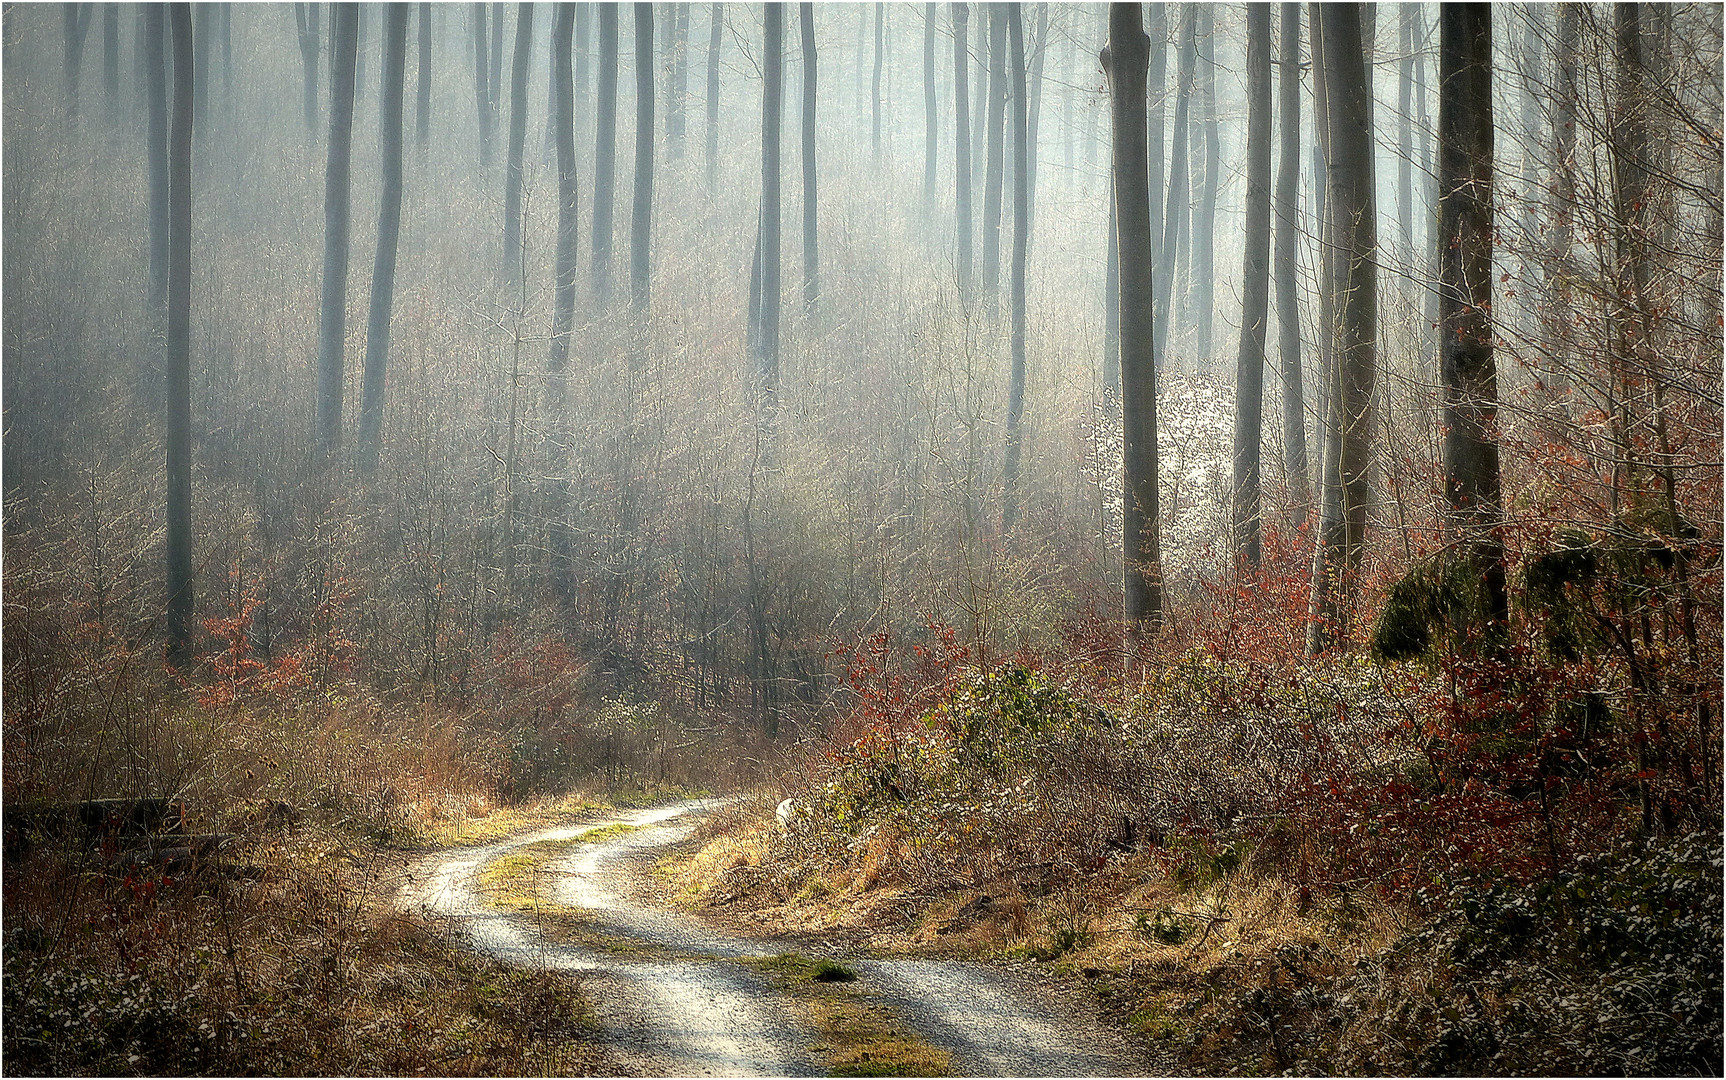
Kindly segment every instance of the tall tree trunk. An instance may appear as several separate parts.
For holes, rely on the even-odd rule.
[[[987,109],[990,93],[988,74],[989,33],[988,28],[990,4],[986,1],[974,5],[978,21],[972,79],[975,91],[970,123],[971,141],[970,154],[973,165],[973,184],[971,199],[973,206],[980,201],[986,173],[986,151]]]
[[[558,221],[554,291],[554,319],[548,366],[551,377],[551,412],[555,423],[561,424],[567,396],[566,383],[571,330],[573,325],[579,225],[576,146],[574,128],[575,109],[571,49],[577,4],[559,3],[554,22],[552,48],[552,73],[555,139],[557,155]]]
[[[720,68],[718,62],[724,27],[723,3],[713,3],[712,8],[706,71],[706,182],[707,194],[711,198],[717,195],[718,174]]]
[[[416,146],[423,154],[429,148],[430,115],[431,109],[432,4],[421,2],[418,6],[418,49],[416,115]]]
[[[631,240],[631,292],[632,306],[640,316],[647,313],[650,297],[650,247],[652,220],[655,124],[653,51],[654,43],[653,5],[649,2],[634,3],[636,63],[636,137]],[[637,329],[645,336],[645,324]]]
[[[969,5],[965,0],[956,0],[950,8],[954,42],[954,83],[955,151],[956,277],[961,304],[968,306],[972,298],[972,166],[970,120],[967,79],[970,60],[967,40]]]
[[[1552,112],[1552,143],[1554,156],[1549,197],[1552,221],[1551,246],[1547,259],[1546,280],[1549,309],[1547,340],[1549,349],[1557,356],[1568,347],[1571,303],[1567,270],[1573,258],[1573,230],[1575,215],[1576,118],[1579,103],[1578,56],[1580,49],[1580,4],[1569,2],[1558,4]]]
[[[669,61],[666,130],[670,154],[673,160],[682,160],[685,140],[690,5],[686,3],[675,4],[671,40],[668,47]]]
[[[331,95],[325,192],[325,228],[319,330],[315,447],[321,457],[332,453],[341,446],[346,303],[349,264],[350,202],[350,165],[353,118],[358,12],[353,5],[337,5],[333,10]]]
[[[803,72],[802,101],[802,136],[804,307],[806,315],[813,312],[819,295],[818,224],[818,205],[816,153],[817,58],[814,27],[813,3],[803,2],[799,6]]]
[[[874,63],[871,94],[872,106],[872,151],[874,159],[878,161],[880,156],[882,100],[882,83],[884,56],[884,14],[885,4],[878,1],[874,6]]]
[[[1444,461],[1449,524],[1481,580],[1492,617],[1502,623],[1508,615],[1502,538],[1497,534],[1502,521],[1499,451],[1493,436],[1497,399],[1492,310],[1494,120],[1492,102],[1492,9],[1486,3],[1448,3],[1440,6],[1439,133],[1439,235]]]
[[[1271,196],[1271,78],[1270,3],[1247,4],[1247,126],[1243,306],[1236,372],[1236,411],[1233,452],[1233,502],[1234,548],[1237,557],[1256,569],[1260,561],[1261,465],[1263,386],[1268,314]]]
[[[493,111],[491,106],[492,92],[488,83],[490,69],[486,23],[487,19],[487,4],[475,2],[472,6],[476,110],[478,122],[481,166],[486,169],[490,164]]]
[[[619,43],[618,6],[609,2],[597,5],[599,48],[596,130],[591,251],[592,255],[591,284],[594,308],[603,308],[609,304],[613,289],[612,264],[618,80],[619,76]]]
[[[170,214],[169,111],[165,47],[166,7],[159,4],[140,4],[143,21],[143,51],[148,109],[146,134],[149,187],[148,231],[149,253],[148,299],[152,315],[165,319],[167,312],[170,267],[169,222]]]
[[[111,128],[118,126],[120,109],[119,94],[120,72],[120,13],[118,3],[103,3],[101,7],[103,18],[103,63],[104,123]]]
[[[1280,52],[1279,67],[1280,149],[1275,194],[1275,281],[1278,321],[1285,484],[1296,524],[1306,521],[1312,501],[1307,449],[1299,313],[1297,254],[1296,248],[1300,223],[1298,196],[1301,148],[1300,127],[1300,3],[1280,4]]]
[[[1359,7],[1347,4],[1327,5],[1319,22],[1323,56],[1315,56],[1326,90],[1327,178],[1333,232],[1332,263],[1338,301],[1335,354],[1337,390],[1331,398],[1330,430],[1336,441],[1336,473],[1341,499],[1341,528],[1321,536],[1315,563],[1309,649],[1315,653],[1349,636],[1366,523],[1372,392],[1376,366],[1376,226],[1370,96]]]
[[[1026,385],[1026,269],[1029,229],[1029,146],[1027,84],[1027,68],[1021,4],[1004,5],[1009,41],[1009,57],[1014,118],[1014,227],[1010,274],[1011,365],[1005,433],[1002,532],[1011,532],[1018,514],[1020,475],[1023,434],[1022,427]]]
[[[1118,216],[1113,183],[1111,179],[1108,209],[1104,286],[1103,377],[1104,388],[1111,404],[1119,398],[1121,390],[1120,354]]]
[[[1419,162],[1416,201],[1429,207],[1436,206],[1436,163],[1433,151],[1432,127],[1430,123],[1427,87],[1427,39],[1424,21],[1417,3],[1415,10],[1416,63],[1415,68],[1415,109]],[[1436,371],[1438,366],[1438,261],[1436,245],[1429,240],[1434,234],[1430,226],[1426,230],[1428,241],[1424,245],[1426,260],[1423,292],[1425,317],[1423,321],[1422,354],[1429,358],[1429,371]]]
[[[169,238],[167,315],[166,518],[166,620],[169,662],[179,667],[191,659],[194,608],[191,505],[191,465],[192,461],[190,351],[193,99],[197,75],[193,67],[192,14],[188,3],[169,4],[165,17],[172,41],[174,82],[171,131],[168,146]]]
[[[220,34],[222,58],[223,80],[224,114],[231,119],[233,107],[232,78],[232,36],[231,31],[232,3],[224,2],[219,5],[220,15]]]
[[[1412,275],[1414,264],[1413,223],[1419,212],[1413,200],[1413,92],[1416,62],[1415,47],[1416,33],[1415,29],[1416,5],[1407,3],[1399,8],[1398,114],[1398,145],[1397,170],[1399,223],[1402,252]]]
[[[512,295],[522,284],[521,206],[528,100],[527,90],[528,70],[531,63],[533,4],[520,2],[517,6],[516,30],[511,72],[510,124],[508,135],[505,187],[503,241],[503,277]]]
[[[998,302],[999,244],[1003,197],[1006,87],[1007,27],[999,7],[991,2],[987,7],[990,48],[988,86],[987,172],[985,182],[982,246],[983,250],[982,289],[992,316]]]
[[[1147,81],[1147,166],[1153,271],[1160,273],[1160,262],[1163,243],[1165,149],[1168,15],[1171,6],[1159,3],[1147,5],[1148,22],[1146,28],[1149,41],[1149,63]]]
[[[935,58],[936,21],[937,3],[925,3],[924,26],[924,83],[925,131],[924,210],[926,216],[932,216],[935,201],[938,139]]]
[[[493,131],[501,122],[501,110],[504,22],[507,6],[504,2],[491,3],[488,91],[488,100]]]
[[[371,287],[359,431],[359,461],[362,473],[374,473],[381,449],[381,428],[403,194],[403,125],[407,31],[409,6],[402,3],[386,4],[380,95],[380,131],[382,190],[375,257]]]
[[[64,96],[66,113],[69,119],[76,120],[79,114],[79,99],[83,50],[86,44],[88,27],[92,16],[92,5],[84,3],[66,3],[62,5],[64,37]]]
[[[764,5],[763,72],[764,78],[761,132],[761,190],[759,266],[760,270],[759,329],[758,333],[759,375],[769,409],[779,388],[779,331],[781,296],[781,137],[783,106],[783,68],[784,4],[768,3]]]
[[[194,118],[193,127],[195,144],[202,144],[206,138],[208,110],[208,91],[210,80],[207,73],[213,68],[209,61],[214,28],[215,5],[207,2],[194,4],[193,66],[202,76],[196,80],[194,88]]]
[[[573,595],[570,560],[574,540],[569,522],[569,489],[569,446],[567,372],[574,312],[579,227],[572,39],[577,19],[577,4],[561,3],[556,7],[552,35],[552,92],[554,135],[557,157],[558,220],[554,291],[554,318],[548,362],[548,391],[546,407],[555,457],[552,467],[551,499],[549,540],[556,581],[565,598]]]
[[[1196,61],[1197,4],[1182,4],[1177,59],[1177,78],[1175,108],[1171,129],[1168,187],[1160,255],[1154,289],[1154,350],[1159,366],[1165,356],[1174,303],[1173,290],[1177,257],[1185,245],[1191,205],[1188,175],[1190,162],[1189,113]]]
[[[296,3],[294,7],[303,72],[303,112],[308,131],[315,133],[318,128],[318,115],[319,55],[321,44],[320,21],[321,3]]]
[[[1109,40],[1102,58],[1111,88],[1113,198],[1120,256],[1119,322],[1123,417],[1123,575],[1124,615],[1130,641],[1156,629],[1163,621],[1158,487],[1156,369],[1153,334],[1152,261],[1145,92],[1151,42],[1143,30],[1139,3],[1114,3],[1109,6]]]
[[[1208,362],[1213,352],[1214,304],[1214,238],[1215,215],[1221,176],[1219,123],[1217,110],[1214,5],[1206,4],[1201,9],[1202,24],[1197,33],[1205,43],[1200,71],[1201,119],[1205,153],[1205,165],[1200,208],[1193,221],[1192,260],[1192,296],[1197,334],[1196,356]]]
[[[1028,46],[1027,135],[1029,151],[1029,163],[1027,177],[1028,217],[1027,236],[1034,239],[1035,233],[1036,199],[1039,153],[1039,129],[1044,60],[1048,41],[1048,4],[1040,0],[1036,5],[1038,16],[1037,32],[1034,45]]]

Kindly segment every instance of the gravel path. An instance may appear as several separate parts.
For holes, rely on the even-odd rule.
[[[723,961],[810,945],[752,938],[712,930],[686,914],[640,901],[638,885],[657,851],[686,837],[701,814],[719,803],[701,799],[584,826],[552,829],[439,855],[400,891],[401,906],[453,919],[474,948],[513,964],[587,973],[588,992],[620,1067],[636,1075],[817,1075],[819,1067],[808,1049],[815,1039],[771,986],[747,968]],[[1025,973],[985,964],[908,959],[856,961],[858,988],[889,1005],[928,1042],[949,1052],[956,1075],[1091,1076],[1167,1074],[1172,1063],[1154,1060],[1088,1011],[1059,1001]],[[554,901],[596,912],[606,934],[655,947],[642,957],[552,942],[541,936],[527,917],[503,913],[487,904],[476,880],[489,863],[528,844],[569,839],[620,823],[639,829],[573,848],[549,864]]]

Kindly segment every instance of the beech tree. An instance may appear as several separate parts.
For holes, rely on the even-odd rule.
[[[650,298],[650,246],[652,223],[655,125],[653,48],[654,44],[654,20],[652,2],[634,3],[636,62],[636,136],[631,239],[631,304],[639,315],[646,315]],[[638,325],[637,329],[645,344],[645,327]]]
[[[871,96],[872,106],[872,152],[875,159],[879,161],[881,137],[882,79],[884,56],[884,18],[885,4],[879,1],[874,5],[874,61]]]
[[[422,154],[429,146],[432,76],[432,5],[428,2],[418,4],[417,31],[417,45],[416,142],[416,146]]]
[[[403,126],[408,5],[400,3],[386,4],[382,78],[380,90],[380,131],[382,186],[376,249],[371,286],[359,430],[359,463],[362,472],[368,474],[376,470],[381,446],[382,416],[391,327],[403,191]]]
[[[718,63],[724,26],[723,3],[711,4],[711,18],[706,70],[706,188],[710,198],[717,194],[718,176],[720,71]]]
[[[1336,306],[1333,353],[1336,370],[1327,393],[1324,509],[1314,567],[1308,638],[1309,651],[1316,654],[1350,635],[1358,572],[1365,539],[1371,442],[1371,407],[1376,366],[1377,299],[1376,278],[1377,245],[1370,101],[1359,7],[1351,4],[1314,5],[1312,9],[1315,65],[1323,82],[1327,200],[1332,235],[1327,262]]]
[[[1014,113],[1014,227],[1010,274],[1011,363],[1005,437],[1003,532],[1011,532],[1018,513],[1022,430],[1026,377],[1026,309],[1025,282],[1029,225],[1029,152],[1026,57],[1021,5],[1016,3],[1005,6],[1005,18],[1010,40],[1011,93]]]
[[[818,228],[818,202],[816,152],[817,56],[816,51],[813,4],[805,0],[799,7],[803,75],[802,94],[802,132],[803,228],[802,232],[804,277],[803,301],[806,314],[813,311],[819,295]]]
[[[924,80],[925,127],[924,209],[926,214],[932,212],[935,198],[937,167],[938,130],[935,61],[936,16],[937,3],[927,2],[924,13],[924,59],[923,68]]]
[[[93,5],[86,3],[66,3],[62,5],[64,38],[64,96],[66,112],[69,119],[76,120],[79,113],[79,98],[81,77],[82,57],[88,35],[88,28],[92,17]]]
[[[1280,4],[1279,90],[1280,144],[1275,193],[1274,273],[1278,322],[1278,355],[1282,389],[1281,393],[1284,477],[1296,524],[1304,521],[1311,507],[1311,487],[1308,466],[1301,346],[1296,243],[1300,224],[1298,189],[1301,159],[1300,114],[1300,3]]]
[[[603,3],[598,6],[599,61],[597,94],[596,141],[593,188],[591,289],[595,308],[602,308],[609,304],[612,293],[613,206],[615,181],[617,99],[619,68],[618,5]]]
[[[769,3],[764,6],[763,69],[764,78],[761,129],[761,197],[756,260],[759,267],[759,291],[756,340],[758,376],[769,407],[777,394],[779,381],[779,333],[781,294],[781,218],[780,163],[783,87],[783,4]]]
[[[303,72],[303,110],[308,131],[315,133],[318,126],[318,111],[319,59],[321,43],[319,24],[322,5],[316,2],[306,3],[297,2],[293,5]]]
[[[479,128],[480,161],[482,168],[489,167],[491,159],[491,145],[493,114],[486,24],[487,20],[487,7],[485,3],[473,3],[472,8],[472,25],[474,57],[476,111]]]
[[[1194,352],[1198,359],[1208,362],[1213,353],[1215,216],[1222,171],[1216,89],[1215,32],[1215,4],[1198,5],[1199,17],[1195,38],[1204,43],[1198,58],[1199,130],[1193,133],[1195,142],[1202,137],[1204,148],[1204,167],[1202,183],[1195,184],[1195,206],[1191,222],[1192,240],[1190,248],[1190,286],[1186,294],[1192,309],[1192,325],[1196,332]]]
[[[1247,78],[1246,215],[1243,260],[1243,301],[1239,347],[1236,365],[1232,495],[1235,555],[1251,567],[1257,567],[1260,557],[1261,459],[1263,386],[1268,313],[1270,238],[1271,75],[1270,6],[1267,2],[1247,4]]]
[[[1123,578],[1124,614],[1129,640],[1154,631],[1162,622],[1162,591],[1157,432],[1157,377],[1153,333],[1152,260],[1146,132],[1145,91],[1151,44],[1143,30],[1139,3],[1111,3],[1109,7],[1109,39],[1102,59],[1111,91],[1112,169],[1120,264],[1119,311],[1123,421]]]
[[[969,4],[964,0],[957,0],[950,7],[954,44],[955,192],[956,241],[956,277],[961,303],[968,305],[971,299],[972,257],[971,209],[972,179],[971,141],[967,78],[970,61],[967,37]]]
[[[169,201],[167,310],[166,523],[166,616],[169,662],[177,667],[191,659],[194,599],[191,506],[191,466],[192,458],[190,349],[193,101],[196,73],[193,67],[192,15],[189,3],[169,4],[165,17],[173,44],[173,103],[168,155]]]
[[[115,127],[119,121],[120,45],[120,24],[119,5],[115,3],[100,4],[103,18],[103,66],[104,122],[110,128]]]
[[[333,13],[331,92],[325,180],[325,223],[318,347],[315,447],[320,457],[328,456],[341,445],[347,286],[349,267],[350,167],[357,37],[358,11],[355,5],[338,5]]]
[[[1196,59],[1197,4],[1182,4],[1177,57],[1176,101],[1171,128],[1168,192],[1154,292],[1155,321],[1153,326],[1155,354],[1160,365],[1165,354],[1174,305],[1174,279],[1177,259],[1187,242],[1191,203],[1188,176],[1190,162],[1189,113]]]
[[[148,210],[148,295],[151,312],[160,319],[166,316],[169,289],[170,145],[168,89],[165,68],[167,57],[164,46],[166,8],[159,4],[141,5],[143,24],[143,53],[148,104],[146,129],[149,197]]]
[[[527,125],[527,89],[528,71],[531,61],[533,4],[520,2],[517,6],[516,32],[511,71],[510,123],[507,149],[502,262],[504,279],[512,295],[521,283],[522,254],[521,249],[521,206],[525,144]]]
[[[982,289],[992,315],[998,301],[999,247],[1003,197],[1006,88],[1007,26],[996,4],[990,3],[985,7],[989,41],[987,128],[987,162],[984,197],[982,247]]]

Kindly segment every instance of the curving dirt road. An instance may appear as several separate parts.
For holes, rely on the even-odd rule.
[[[621,1068],[637,1075],[819,1075],[814,1032],[804,1027],[778,990],[747,967],[723,960],[780,952],[795,944],[730,935],[709,929],[682,912],[637,901],[634,885],[657,851],[686,837],[699,817],[720,803],[699,799],[581,826],[538,831],[499,842],[440,854],[423,866],[399,894],[400,905],[451,919],[474,948],[514,964],[584,972],[595,1010]],[[954,1074],[1036,1076],[1145,1075],[1168,1072],[1169,1063],[1150,1059],[1120,1033],[1057,1002],[1031,979],[999,967],[954,961],[896,959],[853,961],[861,990],[889,1006],[927,1042],[948,1052]],[[571,839],[621,824],[635,828],[571,848],[550,864],[552,900],[593,914],[599,931],[615,948],[563,944],[540,935],[531,917],[503,912],[488,903],[477,881],[488,865],[526,845]]]

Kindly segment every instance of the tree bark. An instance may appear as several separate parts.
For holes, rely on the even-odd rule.
[[[416,146],[422,153],[427,151],[429,143],[431,101],[432,9],[431,3],[419,3],[418,8],[418,49],[416,115]]]
[[[970,122],[967,79],[970,61],[967,37],[969,5],[965,0],[956,0],[950,7],[954,41],[954,83],[955,151],[956,277],[961,304],[968,306],[972,298],[972,216],[971,195],[973,190]]]
[[[1169,5],[1158,3],[1147,5],[1148,22],[1146,29],[1149,41],[1149,63],[1147,81],[1147,166],[1153,266],[1160,274],[1160,261],[1163,243],[1164,195],[1163,186],[1166,163],[1165,132],[1168,18]]]
[[[380,131],[382,188],[376,251],[371,286],[359,432],[359,461],[362,472],[369,475],[375,471],[381,450],[381,430],[403,193],[403,126],[408,5],[400,3],[386,4],[380,95]]]
[[[166,8],[159,4],[140,5],[144,22],[143,49],[148,110],[146,134],[149,186],[148,232],[149,242],[149,268],[148,297],[151,312],[158,318],[166,318],[169,289],[169,219],[170,215],[169,112],[165,48]]]
[[[75,121],[79,114],[79,103],[82,57],[87,37],[88,26],[92,16],[92,5],[84,3],[66,3],[62,5],[64,34],[64,98],[67,117]]]
[[[763,69],[764,79],[761,130],[761,198],[759,240],[760,289],[757,342],[759,378],[770,410],[779,386],[779,329],[781,297],[781,135],[783,108],[783,66],[784,6],[776,2],[764,5]]]
[[[491,3],[488,92],[488,102],[490,109],[490,120],[494,132],[501,121],[501,109],[504,24],[507,4],[503,2]]]
[[[1442,347],[1443,453],[1449,525],[1481,578],[1493,619],[1503,622],[1508,616],[1502,538],[1497,534],[1502,521],[1499,451],[1494,436],[1497,390],[1493,343],[1492,292],[1494,125],[1492,101],[1491,7],[1483,3],[1447,3],[1440,6],[1439,186],[1440,336]]]
[[[1556,354],[1568,346],[1570,317],[1570,289],[1567,272],[1573,257],[1573,229],[1575,217],[1576,114],[1579,103],[1578,58],[1580,47],[1580,4],[1568,2],[1558,4],[1552,113],[1552,142],[1554,157],[1549,198],[1553,236],[1545,270],[1549,310],[1547,339],[1549,348]]]
[[[1328,440],[1334,439],[1341,521],[1335,527],[1323,530],[1316,556],[1308,645],[1314,654],[1348,637],[1353,614],[1357,573],[1364,548],[1372,394],[1376,365],[1376,228],[1370,98],[1359,8],[1349,4],[1326,5],[1317,23],[1323,47],[1315,58],[1325,84],[1326,170],[1334,242],[1331,246],[1332,277],[1336,284],[1336,388],[1331,397]]]
[[[488,83],[490,68],[487,38],[487,5],[483,3],[473,3],[472,8],[476,109],[478,122],[481,166],[486,169],[490,165],[493,110],[491,105],[492,93]]]
[[[924,210],[926,216],[932,215],[935,201],[938,139],[935,61],[935,31],[937,3],[925,3],[924,24],[924,84],[925,130]]]
[[[806,315],[813,312],[819,295],[818,225],[818,206],[816,149],[817,58],[814,27],[813,3],[803,2],[799,6],[803,70],[802,105],[803,252],[804,275],[803,300]]]
[[[1182,5],[1177,61],[1177,82],[1175,107],[1171,130],[1168,187],[1158,272],[1154,287],[1154,348],[1159,366],[1166,354],[1169,327],[1172,321],[1174,276],[1177,258],[1186,241],[1191,202],[1189,191],[1189,112],[1196,60],[1197,4]]]
[[[1026,382],[1026,267],[1029,231],[1029,144],[1026,55],[1021,4],[1013,3],[1004,7],[1009,39],[1009,57],[1014,118],[1014,227],[1010,274],[1010,336],[1011,364],[1005,433],[1002,532],[1011,532],[1018,514],[1023,418]]]
[[[998,302],[999,247],[1003,197],[1006,87],[1006,24],[996,3],[990,3],[986,6],[990,43],[987,124],[987,168],[985,182],[982,246],[982,290],[992,316]]]
[[[1406,4],[1399,8],[1399,49],[1401,56],[1398,66],[1398,147],[1397,170],[1399,225],[1403,253],[1412,274],[1414,264],[1413,223],[1418,213],[1413,197],[1413,92],[1416,62],[1415,45],[1415,18],[1418,10],[1414,4]]]
[[[551,377],[551,411],[555,422],[561,423],[566,397],[567,368],[574,311],[579,226],[576,146],[574,128],[575,107],[571,47],[576,16],[574,3],[559,3],[553,29],[552,75],[558,194],[558,221],[554,292],[554,318],[548,365]]]
[[[1108,208],[1104,289],[1103,372],[1103,383],[1111,404],[1118,399],[1121,391],[1119,301],[1118,215],[1114,187],[1111,180]]]
[[[358,11],[353,5],[337,5],[333,12],[331,93],[325,192],[325,229],[318,348],[317,406],[315,443],[319,456],[328,456],[341,446],[346,303],[349,266],[350,203],[350,169]]]
[[[169,197],[167,316],[166,519],[166,620],[169,662],[177,667],[191,660],[194,606],[191,507],[191,412],[190,345],[193,101],[196,76],[193,66],[192,13],[187,3],[170,4],[164,17],[172,40],[174,90],[168,151]]]
[[[1112,168],[1120,264],[1118,311],[1121,338],[1120,355],[1123,407],[1123,576],[1124,616],[1130,641],[1156,629],[1163,621],[1158,490],[1156,371],[1153,327],[1151,235],[1146,135],[1145,89],[1151,42],[1143,31],[1139,3],[1114,3],[1109,6],[1109,40],[1102,58],[1111,88]]]
[[[216,7],[213,3],[204,2],[194,4],[193,67],[200,75],[194,86],[194,120],[193,125],[195,146],[202,146],[207,128],[209,79],[207,73],[213,68],[209,61]]]
[[[520,2],[517,6],[516,30],[511,72],[510,122],[507,147],[503,239],[503,278],[512,294],[524,285],[522,278],[521,204],[528,101],[527,89],[528,71],[531,61],[533,4]]]
[[[675,12],[668,52],[669,56],[666,129],[669,151],[673,160],[681,160],[683,156],[686,128],[686,112],[690,5],[685,2],[674,5]]]
[[[1299,222],[1298,188],[1301,150],[1300,121],[1300,3],[1280,4],[1280,57],[1279,64],[1280,148],[1275,197],[1275,280],[1278,321],[1285,484],[1296,524],[1304,522],[1310,513],[1312,498],[1306,438],[1305,409],[1299,316],[1297,253]]]
[[[599,47],[596,130],[591,251],[592,255],[591,284],[594,308],[601,309],[609,304],[612,294],[612,264],[618,80],[619,76],[619,45],[618,4],[602,3],[597,6]]]
[[[104,123],[111,128],[119,123],[120,43],[120,13],[118,3],[105,3],[101,5],[103,19],[103,63]]]
[[[634,3],[636,63],[636,138],[631,241],[631,304],[638,314],[646,315],[650,299],[650,247],[652,219],[655,127],[653,50],[654,42],[653,4],[649,2]],[[645,333],[645,326],[637,328]]]
[[[319,55],[321,44],[321,36],[319,27],[321,3],[294,3],[294,10],[303,71],[303,112],[308,131],[316,133],[318,126],[318,115]]]
[[[1232,491],[1235,555],[1255,569],[1260,561],[1261,466],[1263,385],[1268,313],[1270,237],[1271,81],[1270,3],[1247,4],[1247,126],[1243,306],[1240,343],[1237,359]]]
[[[724,26],[723,3],[713,3],[712,10],[706,72],[706,182],[707,194],[711,198],[717,194],[718,178],[719,104],[720,94],[720,70],[718,62]]]
[[[1191,256],[1194,323],[1196,332],[1195,357],[1208,362],[1213,353],[1214,304],[1214,233],[1216,208],[1221,177],[1219,122],[1217,113],[1214,5],[1206,4],[1201,9],[1202,24],[1197,35],[1206,43],[1200,69],[1201,121],[1205,152],[1204,175],[1199,213],[1193,218]]]
[[[880,155],[882,103],[882,83],[884,56],[884,14],[885,4],[878,1],[874,6],[874,61],[871,96],[872,100],[872,150],[874,159],[878,162]]]

